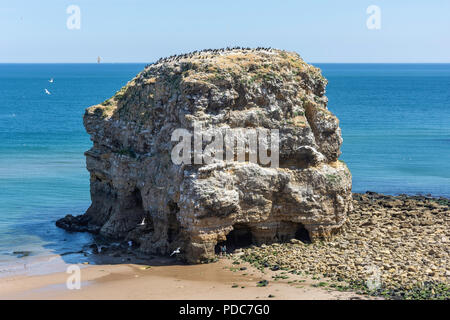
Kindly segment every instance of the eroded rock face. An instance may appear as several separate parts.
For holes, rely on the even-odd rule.
[[[287,240],[299,235],[305,229],[311,239],[326,238],[341,227],[352,207],[351,175],[346,165],[338,160],[342,140],[338,120],[326,107],[325,87],[327,82],[318,69],[307,64],[295,53],[269,49],[253,50],[234,49],[230,50],[206,51],[161,60],[148,66],[113,97],[101,104],[88,108],[84,117],[84,124],[93,142],[93,147],[85,153],[90,176],[92,204],[84,216],[102,235],[135,241],[143,252],[167,254],[179,247],[183,258],[192,263],[207,261],[213,257],[216,245],[228,239],[228,245],[235,239],[259,244]],[[264,128],[279,130],[279,167],[275,168],[247,162],[221,161],[206,165],[173,164],[171,152],[176,142],[170,140],[175,129],[184,128],[192,131],[196,123],[206,129]],[[145,225],[139,225],[144,217]]]

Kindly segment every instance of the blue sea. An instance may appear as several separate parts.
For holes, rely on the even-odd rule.
[[[32,256],[76,251],[91,240],[88,234],[70,234],[55,227],[54,222],[65,214],[83,214],[90,204],[89,178],[83,153],[90,148],[91,142],[82,125],[82,116],[86,107],[96,104],[110,97],[143,68],[145,64],[0,64],[0,262],[22,259]],[[340,120],[344,141],[341,159],[346,162],[353,174],[353,191],[358,192],[373,191],[390,194],[427,194],[450,197],[450,64],[318,64],[329,83],[327,90],[329,108]],[[46,95],[45,88],[52,94]]]

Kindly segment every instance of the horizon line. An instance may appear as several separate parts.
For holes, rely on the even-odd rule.
[[[446,62],[338,62],[316,61],[304,61],[310,64],[450,64],[450,61]],[[94,65],[101,64],[152,64],[156,62],[103,62],[99,63],[95,62],[1,62],[0,60],[0,64],[96,64]]]

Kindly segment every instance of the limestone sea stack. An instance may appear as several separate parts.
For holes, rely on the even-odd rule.
[[[265,48],[252,49],[235,48],[231,49],[207,50],[166,58],[148,66],[110,99],[87,109],[83,119],[94,146],[85,153],[90,174],[91,205],[85,214],[77,217],[69,216],[58,221],[58,226],[71,230],[98,232],[103,236],[131,241],[145,253],[168,254],[180,246],[180,257],[191,263],[207,262],[212,259],[220,246],[227,245],[228,250],[237,245],[271,243],[295,238],[326,239],[342,226],[352,206],[351,175],[346,165],[338,159],[342,142],[338,119],[328,110],[325,89],[327,82],[319,69],[304,62],[297,53]],[[227,151],[208,162],[188,161],[196,157],[194,146],[181,163],[173,160],[174,148],[185,139],[173,139],[174,131],[182,129],[195,136],[195,128],[201,128],[203,133],[220,132],[227,140],[227,134],[239,132],[235,141],[248,141],[244,133],[265,132],[277,132],[258,141],[258,148],[262,145],[267,146],[266,155],[272,157],[271,164],[251,161],[250,148],[244,149],[244,157],[226,158]],[[202,151],[208,144],[208,139],[201,142]],[[238,144],[233,144],[232,151],[236,151]],[[195,145],[193,140],[184,145]]]

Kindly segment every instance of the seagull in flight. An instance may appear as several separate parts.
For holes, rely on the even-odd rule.
[[[170,256],[173,256],[175,254],[179,254],[180,253],[180,249],[182,248],[178,247],[175,251],[172,252]]]
[[[51,95],[51,93],[46,89],[45,88],[45,92],[47,95]]]
[[[137,225],[141,226],[145,226],[146,225],[145,220],[145,216],[140,224]]]

